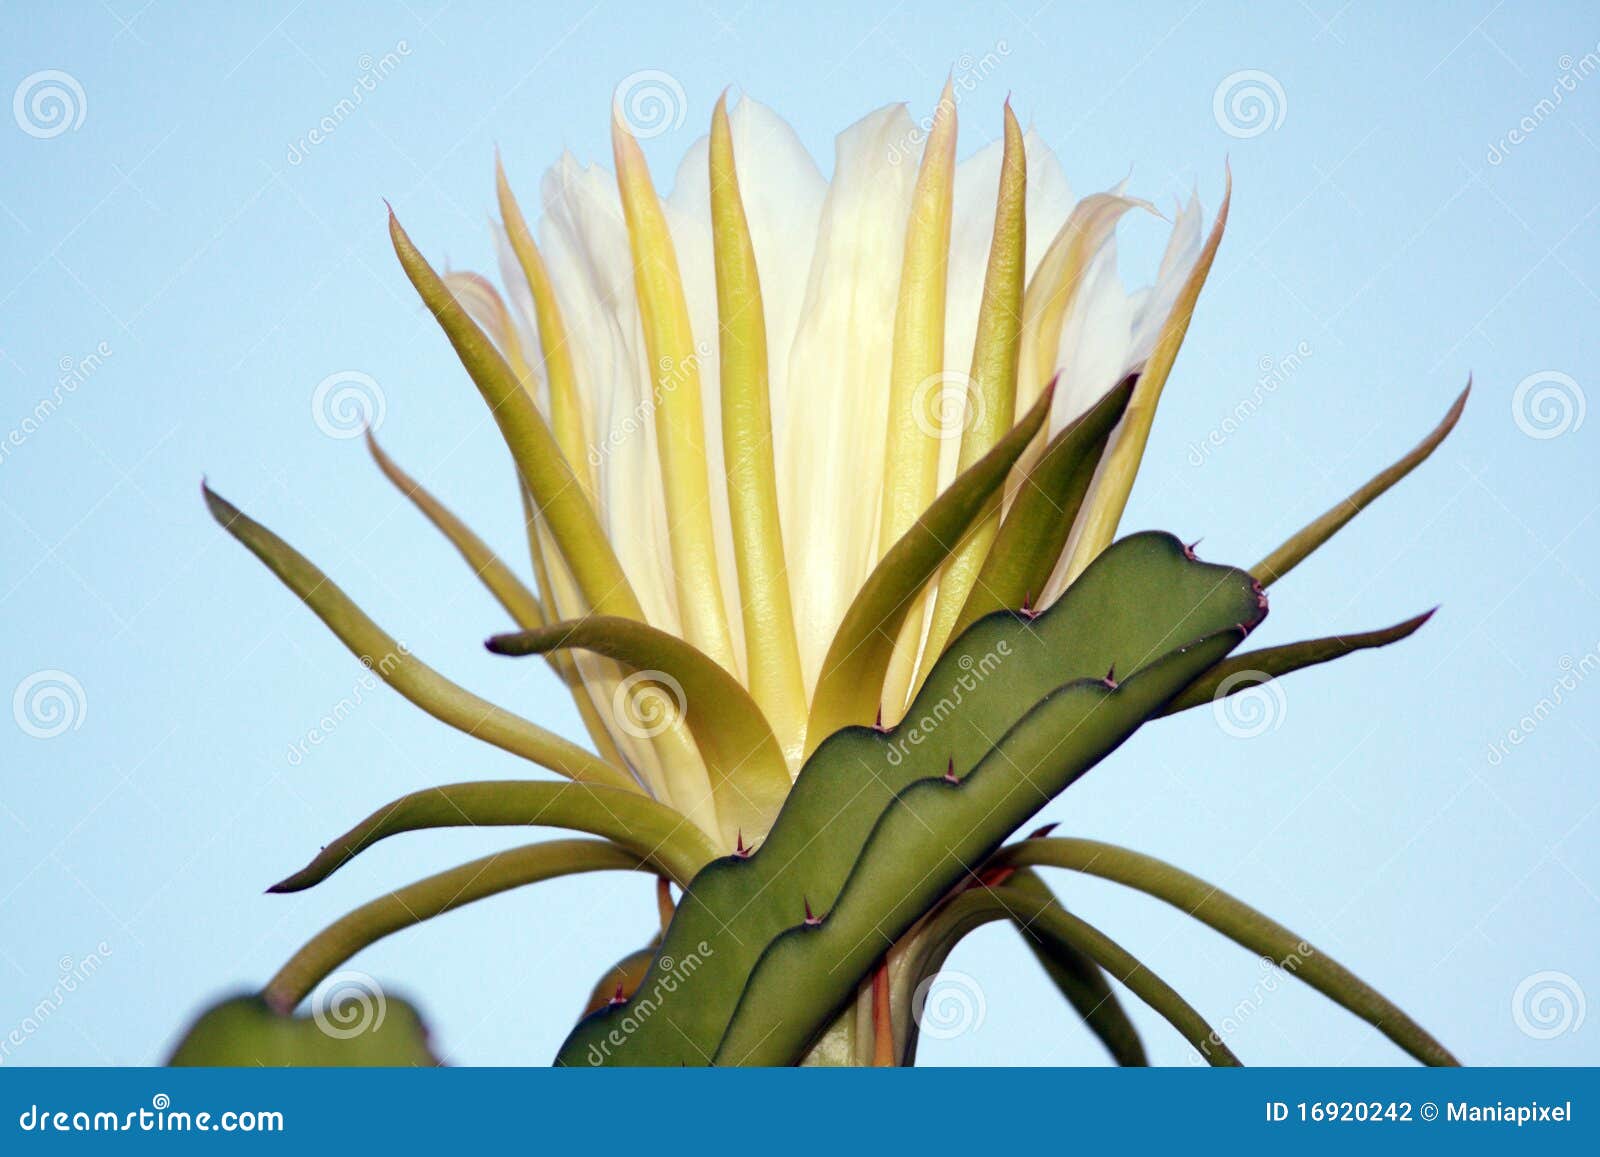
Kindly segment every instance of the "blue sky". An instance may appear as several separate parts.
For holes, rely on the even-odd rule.
[[[1265,734],[1240,739],[1204,710],[1151,727],[1047,811],[1067,829],[1171,858],[1288,923],[1381,988],[1472,1063],[1559,1064],[1600,1061],[1600,1014],[1580,1022],[1585,992],[1600,997],[1600,615],[1595,457],[1600,418],[1583,420],[1600,330],[1600,32],[1587,5],[1186,4],[764,5],[260,4],[7,4],[0,72],[14,111],[0,135],[0,686],[15,704],[0,733],[0,1032],[7,1064],[151,1063],[202,1002],[263,980],[318,926],[389,888],[527,836],[458,830],[391,840],[309,894],[265,897],[261,890],[386,799],[432,783],[523,774],[518,761],[437,725],[385,690],[366,691],[356,661],[203,512],[200,476],[303,549],[420,655],[486,696],[576,736],[576,715],[544,669],[483,653],[500,612],[372,467],[358,441],[329,436],[312,417],[317,383],[349,371],[377,384],[387,448],[513,557],[519,524],[509,464],[484,409],[392,259],[381,197],[434,260],[489,269],[494,145],[525,194],[562,148],[604,162],[612,89],[641,69],[665,72],[682,91],[683,124],[646,142],[660,180],[707,123],[716,94],[731,84],[783,112],[826,169],[835,132],[884,102],[930,111],[947,70],[994,61],[963,105],[963,154],[995,136],[1004,97],[1055,146],[1079,194],[1118,183],[1165,204],[1195,186],[1214,208],[1228,160],[1236,180],[1231,226],[1165,400],[1125,524],[1205,537],[1205,556],[1247,565],[1421,437],[1472,374],[1475,392],[1459,430],[1432,460],[1276,589],[1265,641],[1387,625],[1438,603],[1438,616],[1411,641],[1284,681]],[[422,1004],[445,1056],[465,1064],[548,1060],[598,972],[646,938],[655,913],[647,879],[593,875],[498,898],[387,940],[352,963]],[[1401,1059],[1385,1039],[1304,989],[1263,982],[1260,962],[1159,905],[1089,881],[1060,878],[1062,895],[1218,1020],[1239,1014],[1230,1043],[1247,1062],[1387,1064]],[[949,962],[982,990],[982,1024],[922,1049],[925,1063],[1099,1063],[1100,1055],[1007,929],[978,933]],[[333,705],[360,690],[361,707],[297,763],[287,754]],[[1187,1064],[1190,1053],[1152,1014],[1135,1010],[1156,1061]],[[1162,232],[1132,224],[1121,234],[1124,266],[1149,270]],[[1229,95],[1243,83],[1266,96],[1267,122],[1230,120]],[[33,1011],[92,956],[96,966],[41,1022]],[[1294,355],[1294,371],[1263,389],[1261,368]]]

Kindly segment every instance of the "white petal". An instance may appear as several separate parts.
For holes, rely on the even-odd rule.
[[[1155,284],[1141,303],[1135,323],[1132,345],[1134,358],[1139,364],[1146,360],[1203,246],[1203,214],[1197,197],[1192,197],[1178,214],[1158,271]]]
[[[1108,245],[1092,274],[1097,280],[1063,330],[1062,356],[1064,364],[1070,359],[1075,377],[1085,385],[1082,390],[1074,389],[1065,410],[1059,393],[1051,422],[1055,429],[1074,418],[1123,377],[1145,363],[1202,246],[1202,214],[1196,197],[1178,215],[1158,270],[1156,284],[1126,295],[1115,269],[1114,245]],[[1040,600],[1046,604],[1057,598],[1066,585],[1065,561],[1073,555],[1082,524],[1074,528]],[[1125,433],[1121,423],[1113,431],[1104,457],[1092,480],[1084,509],[1092,505],[1098,495],[1104,463]]]
[[[946,372],[966,374],[970,367],[989,256],[992,245],[995,210],[1004,151],[1003,139],[994,140],[957,166],[953,194],[953,214],[947,296],[945,355]],[[1053,239],[1069,216],[1074,204],[1066,178],[1052,150],[1030,129],[1023,136],[1027,172],[1025,272],[1030,277]],[[941,490],[954,479],[959,456],[960,437],[947,437],[941,448],[939,484]]]
[[[595,433],[591,456],[597,467],[601,519],[621,564],[651,624],[675,632],[679,625],[666,536],[666,518],[655,439],[652,390],[632,280],[632,265],[626,229],[614,180],[596,165],[583,169],[567,154],[546,175],[542,186],[546,213],[540,227],[542,248],[567,329],[579,390],[589,407],[587,427]]]
[[[828,184],[790,126],[767,106],[742,96],[729,109],[729,120],[741,194],[761,282],[769,355],[769,382],[776,421],[783,417],[789,353],[800,316]],[[714,307],[714,272],[709,237],[708,137],[701,137],[690,148],[679,168],[673,193],[665,201],[693,314],[696,305],[691,280],[701,283]],[[689,254],[679,235],[696,238],[696,250]]]
[[[537,369],[542,361],[536,318],[530,289],[503,225],[498,221],[491,221],[491,228],[501,280],[506,292],[506,304],[526,357]]]
[[[775,422],[780,422],[786,412],[790,353],[798,327],[828,184],[788,123],[764,105],[741,96],[729,112],[737,171],[761,284],[769,353],[769,381]]]
[[[1120,380],[1130,359],[1134,314],[1134,307],[1123,287],[1117,268],[1114,233],[1091,261],[1063,325],[1056,368],[1060,379],[1052,406],[1050,429],[1052,434],[1071,422]]]
[[[508,348],[508,340],[513,337],[532,376],[531,391],[538,407],[548,420],[550,399],[547,376],[544,371],[541,346],[527,281],[510,247],[509,239],[499,222],[491,222],[491,231],[495,241],[498,265],[505,290],[504,299],[505,317],[511,326],[511,335],[494,332],[502,327],[497,316],[492,318],[461,294],[456,294],[471,315],[490,335],[503,352]]]
[[[995,140],[956,167],[953,185],[953,207],[947,281],[944,366],[947,374],[966,376],[970,369],[988,259],[992,244],[995,208],[1003,157],[1003,140]],[[961,439],[959,425],[948,428],[940,448],[939,488],[943,489],[955,476]]]
[[[1024,135],[1025,154],[1027,162],[1026,226],[1027,230],[1026,269],[1030,277],[1053,239],[1067,219],[1076,202],[1062,167],[1054,152],[1031,128]]]
[[[741,193],[761,283],[769,352],[769,389],[775,424],[784,412],[789,353],[798,320],[826,184],[789,126],[766,107],[742,98],[728,112]],[[721,427],[719,326],[709,200],[709,137],[702,137],[690,147],[678,169],[673,190],[664,202],[700,358],[708,471],[720,575],[737,656],[743,660],[743,619],[727,496]]]
[[[663,199],[663,212],[673,243],[691,324],[700,379],[708,486],[713,534],[720,583],[736,664],[742,668],[744,656],[743,626],[727,492],[721,428],[719,326],[709,200],[709,138],[703,136],[691,145],[678,168],[672,193]]]
[[[502,309],[503,299],[499,291],[486,277],[474,272],[452,270],[443,274],[443,281],[456,301],[474,322],[502,352],[506,350],[512,335],[506,332],[505,323],[509,316]]]
[[[1052,407],[1050,427],[1052,435],[1080,415],[1125,375],[1131,360],[1135,302],[1126,295],[1116,268],[1115,237],[1109,240],[1086,272],[1084,284],[1064,325],[1059,366],[1060,379]],[[1082,527],[1082,519],[1074,526],[1038,601],[1042,607],[1052,603],[1066,587],[1066,560],[1071,557]],[[1104,456],[1091,481],[1085,509],[1093,502],[1105,461]],[[1121,431],[1120,425],[1112,434],[1111,445]]]
[[[921,148],[920,136],[903,104],[876,111],[839,135],[835,171],[822,212],[806,293],[790,360],[779,455],[780,506],[806,688],[813,688],[824,656],[848,605],[876,561],[892,335],[906,227]]]

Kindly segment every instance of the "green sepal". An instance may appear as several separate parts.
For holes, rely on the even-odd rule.
[[[1170,703],[1161,714],[1171,714],[1202,705],[1217,698],[1220,692],[1224,698],[1288,673],[1335,660],[1360,650],[1381,647],[1408,637],[1428,621],[1435,612],[1430,610],[1393,626],[1377,630],[1301,641],[1234,655],[1214,667]]]
[[[1125,411],[1137,377],[1132,374],[1054,436],[1020,483],[956,625],[956,633],[983,615],[1004,607],[1037,603],[1068,540],[1110,436]]]

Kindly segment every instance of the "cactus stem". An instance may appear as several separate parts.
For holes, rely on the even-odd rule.
[[[672,899],[670,880],[664,876],[658,876],[656,884],[656,894],[660,924],[663,933],[665,932],[675,913],[675,905]]]
[[[878,1067],[895,1067],[895,1043],[893,1031],[888,962],[886,957],[874,972],[872,986],[873,1029],[873,1066]]]

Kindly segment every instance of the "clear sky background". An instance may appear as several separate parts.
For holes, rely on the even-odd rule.
[[[1600,617],[1596,463],[1600,418],[1582,412],[1600,385],[1600,22],[1590,4],[1092,4],[621,4],[174,4],[167,0],[41,5],[10,0],[0,41],[0,97],[46,69],[68,73],[71,124],[0,116],[0,434],[16,434],[0,462],[0,692],[65,687],[65,723],[0,713],[0,1037],[24,1027],[67,969],[96,954],[99,969],[4,1057],[7,1064],[153,1063],[203,1002],[264,980],[309,934],[361,901],[528,834],[458,830],[391,839],[309,894],[266,897],[261,890],[386,799],[429,784],[525,774],[515,759],[444,728],[382,688],[296,766],[289,749],[362,682],[358,663],[203,511],[200,476],[304,550],[415,651],[470,688],[574,736],[574,711],[544,668],[483,653],[503,614],[372,466],[358,441],[329,437],[312,417],[316,384],[343,370],[368,375],[382,392],[386,446],[511,557],[521,557],[511,469],[483,406],[392,259],[381,197],[435,261],[489,269],[494,144],[526,201],[561,148],[606,162],[612,89],[633,72],[661,69],[682,86],[684,123],[646,143],[663,183],[731,84],[787,115],[827,170],[836,131],[891,100],[929,113],[947,71],[998,62],[961,108],[964,155],[998,134],[1004,97],[1055,146],[1079,195],[1119,182],[1165,205],[1197,185],[1210,212],[1232,160],[1233,220],[1165,400],[1125,525],[1204,537],[1204,556],[1247,565],[1417,440],[1473,374],[1476,390],[1458,432],[1429,463],[1277,588],[1263,642],[1386,625],[1439,603],[1439,615],[1413,640],[1284,681],[1264,734],[1234,738],[1205,710],[1152,726],[1047,811],[1068,830],[1168,857],[1287,922],[1391,996],[1472,1063],[1600,1062],[1600,1010],[1578,1011],[1600,992]],[[648,878],[605,875],[555,882],[488,901],[385,941],[352,964],[419,1002],[455,1063],[547,1062],[599,971],[646,939],[655,916]],[[1264,981],[1259,961],[1163,906],[1097,883],[1058,875],[1061,894],[1219,1021],[1250,1006],[1230,1042],[1247,1062],[1388,1064],[1404,1058],[1378,1034],[1304,988]],[[982,1024],[922,1049],[925,1063],[1099,1063],[1102,1059],[1010,930],[995,925],[965,942],[949,963],[982,989]],[[1260,367],[1299,352],[1297,369],[1205,454],[1191,450],[1257,390]],[[1228,124],[1226,79],[1252,69],[1271,123]],[[387,53],[399,61],[319,145],[303,140]],[[1148,274],[1164,232],[1135,221],[1121,235],[1125,271]],[[1193,1055],[1155,1016],[1135,1007],[1154,1060],[1187,1064]],[[91,367],[36,428],[23,423],[86,360]]]

